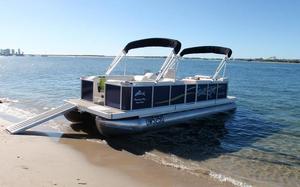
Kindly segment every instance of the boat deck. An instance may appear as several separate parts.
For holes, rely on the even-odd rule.
[[[66,100],[66,102],[77,106],[77,108],[81,111],[90,113],[104,118],[113,120],[114,119],[121,119],[133,117],[137,117],[139,118],[143,117],[160,115],[168,113],[180,112],[183,111],[196,109],[208,107],[227,104],[234,103],[235,99],[235,97],[229,96],[227,98],[223,99],[210,100],[206,101],[197,102],[181,104],[150,108],[131,110],[121,110],[119,109],[101,105],[85,100],[79,99],[74,99]]]

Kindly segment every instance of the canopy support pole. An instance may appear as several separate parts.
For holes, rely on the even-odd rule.
[[[213,75],[212,79],[214,79],[215,80],[224,66],[226,65],[226,62],[228,57],[226,56],[225,56],[220,63],[217,68],[214,75]]]

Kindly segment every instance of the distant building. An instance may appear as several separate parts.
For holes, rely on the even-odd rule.
[[[14,56],[12,55],[19,56],[24,56],[24,52],[21,51],[21,49],[18,49],[17,51],[14,49],[0,49],[0,56]]]
[[[10,56],[11,55],[10,50],[11,49],[2,49],[1,51],[1,55],[6,56]]]
[[[272,56],[267,59],[273,60],[276,60],[277,59],[276,56]]]
[[[17,52],[15,55],[18,56],[24,56],[24,52],[22,52],[19,48]]]

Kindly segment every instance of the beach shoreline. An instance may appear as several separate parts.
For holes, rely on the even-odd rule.
[[[0,118],[0,148],[1,154],[0,165],[2,166],[0,172],[0,186],[100,186],[98,185],[107,186],[234,186],[227,182],[220,182],[213,179],[208,176],[195,176],[178,169],[163,166],[141,157],[128,152],[115,150],[104,143],[100,144],[87,139],[65,138],[52,137],[32,135],[10,135],[4,129],[11,123]]]

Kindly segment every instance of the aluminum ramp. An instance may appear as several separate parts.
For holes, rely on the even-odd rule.
[[[56,108],[43,113],[36,116],[23,121],[16,124],[11,125],[5,129],[8,131],[12,134],[14,134],[22,132],[28,129],[38,125],[54,118],[64,113],[74,109],[76,108],[76,105],[70,104],[71,103],[67,103],[63,105]]]

